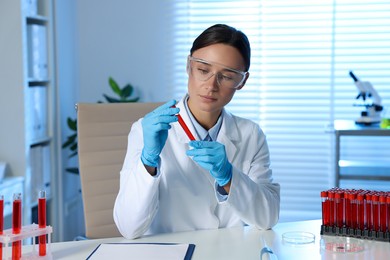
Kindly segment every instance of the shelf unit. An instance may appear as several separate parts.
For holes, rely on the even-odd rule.
[[[341,140],[343,136],[361,136],[389,137],[390,140],[390,129],[382,129],[377,125],[359,125],[352,121],[346,120],[335,120],[334,124],[335,144],[334,158],[335,166],[335,174],[334,187],[340,187],[340,180],[367,180],[386,181],[390,181],[390,160],[386,161],[342,160],[341,158],[340,151],[342,143]]]
[[[54,209],[52,201],[52,187],[54,182],[56,166],[55,152],[57,139],[55,131],[55,94],[56,90],[54,74],[53,35],[53,11],[52,0],[16,0],[2,2],[2,8],[7,11],[1,13],[0,26],[1,49],[0,71],[5,71],[0,88],[3,94],[0,98],[0,117],[3,121],[0,128],[0,159],[8,163],[7,176],[4,183],[11,183],[16,177],[19,182],[14,182],[15,186],[7,186],[10,191],[3,196],[12,196],[12,192],[18,192],[21,179],[23,184],[23,225],[28,225],[35,221],[35,216],[39,190],[45,189],[47,193],[47,203],[48,225],[54,218]],[[10,214],[8,211],[4,213],[8,218]]]

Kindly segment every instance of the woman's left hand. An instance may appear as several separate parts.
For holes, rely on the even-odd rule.
[[[185,153],[189,156],[202,167],[210,172],[210,173],[217,181],[218,185],[222,187],[229,183],[232,177],[232,166],[228,159],[226,155],[225,146],[219,142],[209,141],[192,141],[188,144],[193,148],[189,150]]]

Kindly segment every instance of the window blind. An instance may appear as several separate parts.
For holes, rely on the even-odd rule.
[[[332,26],[333,6],[332,1],[262,1],[261,10],[261,81],[259,85],[262,95],[260,124],[267,135],[270,148],[273,172],[275,181],[281,184],[281,221],[287,220],[320,218],[320,207],[319,192],[329,186],[329,172],[331,168],[329,157],[331,141],[331,136],[325,133],[325,126],[331,119],[331,106],[332,36]]]
[[[364,108],[353,106],[354,99],[358,92],[352,82],[351,78],[347,76],[349,70],[353,70],[356,75],[363,81],[370,81],[381,97],[385,109],[390,107],[390,1],[376,0],[371,1],[367,0],[351,1],[353,0],[344,0],[342,1],[336,1],[335,9],[334,48],[334,84],[333,88],[334,98],[333,106],[334,110],[334,118],[339,119],[349,118],[356,119]],[[344,137],[344,144],[341,151],[341,156],[348,160],[357,160],[361,162],[370,162],[378,165],[383,162],[390,166],[390,159],[389,138],[379,137]],[[361,182],[357,181],[343,182],[342,185],[349,187],[367,188],[379,190],[389,190],[388,183],[380,183],[372,181]]]
[[[298,1],[284,0],[262,1],[213,1],[190,0],[186,1],[171,1],[167,13],[171,22],[172,30],[167,35],[171,40],[168,58],[172,57],[168,70],[169,80],[173,97],[180,98],[187,90],[187,76],[185,70],[186,59],[193,40],[206,28],[216,23],[226,23],[246,32],[251,43],[252,53],[251,75],[245,87],[237,93],[227,108],[233,113],[253,120],[259,124],[267,135],[271,156],[271,163],[275,181],[281,183],[281,221],[320,218],[321,214],[319,192],[331,186],[330,178],[334,172],[333,151],[333,135],[326,132],[326,127],[336,119],[346,119],[355,120],[363,108],[354,107],[353,103],[358,92],[348,74],[350,69],[363,80],[371,81],[381,96],[385,105],[389,106],[390,94],[390,2],[376,0],[326,0]],[[383,159],[390,158],[389,153],[379,149],[383,144],[384,140],[380,138],[366,138],[362,139],[350,138],[341,152],[346,158]],[[364,183],[352,183],[351,185],[364,185]]]
[[[335,29],[335,69],[334,86],[335,99],[334,106],[336,118],[357,118],[364,108],[360,107],[355,107],[351,105],[354,101],[350,96],[358,93],[353,84],[351,78],[345,76],[351,69],[362,80],[371,82],[382,98],[385,106],[389,107],[390,95],[390,1],[373,1],[363,0],[359,1],[343,0],[336,6],[335,21],[337,25]],[[390,157],[385,149],[377,149],[384,146],[382,142],[387,143],[381,138],[367,138],[364,143],[353,139],[348,144],[350,145],[347,156],[354,157],[377,159],[387,157],[390,163]],[[375,147],[373,152],[369,147]],[[360,147],[362,149],[354,149]]]
[[[260,35],[260,1],[198,1],[175,1],[172,7],[168,12],[171,17],[172,27],[172,31],[169,37],[172,41],[170,50],[168,57],[172,57],[168,81],[174,86],[171,90],[172,97],[181,98],[187,90],[186,60],[193,41],[199,34],[207,28],[217,23],[225,23],[245,32],[250,41],[252,54],[251,65],[250,71],[260,71],[260,51],[259,47]],[[259,107],[260,91],[259,87],[260,73],[253,73],[242,91],[237,91],[233,101],[229,105],[230,111],[237,112],[255,121],[259,121]]]

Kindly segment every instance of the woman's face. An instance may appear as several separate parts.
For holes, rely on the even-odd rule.
[[[237,89],[225,87],[218,83],[217,77],[217,73],[221,71],[220,75],[226,75],[225,67],[240,71],[245,71],[245,66],[244,61],[239,51],[235,48],[231,46],[223,44],[215,44],[197,50],[193,52],[192,57],[206,61],[211,63],[211,66],[206,64],[208,73],[215,74],[205,81],[199,80],[190,69],[187,70],[189,75],[188,84],[188,90],[189,98],[188,103],[191,110],[195,116],[204,113],[211,113],[219,116],[220,113],[223,107],[230,102],[236,90],[242,88],[249,74],[247,74],[242,84]],[[220,82],[224,79],[220,78]]]

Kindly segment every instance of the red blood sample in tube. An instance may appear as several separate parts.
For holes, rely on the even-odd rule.
[[[336,225],[337,227],[342,228],[344,223],[344,207],[343,198],[343,194],[342,192],[338,192],[336,193],[335,194],[335,205]]]
[[[346,227],[350,227],[352,226],[351,219],[351,215],[352,211],[351,206],[350,194],[349,192],[345,192],[344,194],[345,206],[345,221]]]
[[[178,121],[181,126],[188,137],[191,141],[192,141],[196,140],[194,136],[192,134],[188,127],[182,118],[180,114],[177,114]],[[173,105],[172,108],[174,108],[177,106]]]
[[[334,226],[335,224],[335,205],[334,198],[335,194],[334,191],[330,191],[328,192],[329,210],[329,226]]]
[[[38,222],[39,228],[46,228],[46,195],[45,191],[40,191],[39,195],[38,204]],[[46,235],[43,235],[39,236],[39,256],[45,256],[46,254]]]
[[[4,234],[3,233],[4,223],[4,202],[3,195],[0,195],[0,215],[1,213],[0,220],[0,235]],[[2,250],[3,246],[1,242],[0,245],[0,259],[4,259],[2,257]]]
[[[379,220],[380,222],[379,215],[379,196],[378,194],[374,194],[372,197],[372,202],[373,204],[372,209],[373,215],[372,213],[373,221],[373,230],[375,231],[379,231]]]
[[[387,227],[389,232],[390,230],[390,194],[387,194],[386,200],[387,204],[386,202],[387,206]]]
[[[386,232],[387,228],[387,210],[386,197],[384,194],[379,196],[379,205],[380,225],[380,231],[385,232]]]
[[[355,193],[351,193],[350,197],[351,203],[351,228],[356,229],[357,227],[357,206],[356,193],[354,192]]]
[[[322,206],[322,224],[326,226],[330,225],[329,224],[329,208],[328,193],[327,191],[323,191],[321,192]]]
[[[373,226],[372,209],[372,195],[371,193],[367,193],[366,196],[366,206],[365,211],[367,227],[368,230],[373,230]]]
[[[362,230],[363,230],[366,224],[365,221],[364,214],[365,216],[364,201],[365,195],[361,193],[357,195],[357,227]]]
[[[12,233],[14,234],[18,234],[21,232],[22,224],[22,210],[21,193],[16,193],[13,198],[13,202],[12,223]],[[14,241],[12,244],[12,259],[20,259],[21,257],[21,242],[20,240],[18,241]]]

